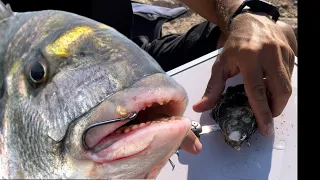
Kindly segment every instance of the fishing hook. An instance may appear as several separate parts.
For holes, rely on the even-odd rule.
[[[84,148],[89,149],[90,149],[87,145],[85,140],[86,138],[87,132],[93,128],[95,128],[95,127],[109,124],[114,123],[121,121],[129,120],[129,121],[133,120],[137,117],[137,113],[135,112],[133,112],[128,115],[128,116],[120,118],[108,120],[95,123],[86,128],[83,134],[82,135],[82,143],[84,147]]]
[[[87,127],[82,135],[82,143],[85,149],[90,149],[87,145],[85,140],[86,138],[87,132],[93,128],[100,126],[109,124],[114,123],[121,121],[129,120],[129,121],[133,120],[137,117],[137,113],[135,112],[133,112],[128,115],[128,116],[120,118],[113,119],[99,122],[93,124]],[[172,171],[173,170],[175,169],[175,165],[170,158],[169,161],[172,167]],[[179,152],[178,149],[175,153],[179,156]],[[194,129],[193,127],[192,130]]]
[[[169,161],[172,167],[172,171],[175,169],[175,165],[171,159],[169,159]]]

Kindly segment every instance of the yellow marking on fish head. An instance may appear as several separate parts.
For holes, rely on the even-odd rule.
[[[8,86],[8,93],[11,94],[15,92],[19,92],[19,94],[23,97],[27,97],[28,93],[28,90],[26,85],[26,81],[27,81],[24,73],[18,71],[21,65],[21,61],[19,60],[17,60],[13,65],[9,72],[9,74],[7,78]],[[18,73],[20,74],[17,74]]]
[[[79,26],[70,30],[65,33],[52,43],[48,45],[47,44],[46,50],[48,54],[63,57],[67,57],[70,55],[71,51],[75,49],[77,47],[71,46],[73,45],[77,42],[91,34],[94,31],[92,27],[88,26]]]
[[[18,89],[18,93],[19,92],[21,96],[26,97],[27,97],[28,93],[27,87],[26,84],[26,80],[25,76],[22,75],[18,77],[18,81],[19,80],[17,85]]]
[[[20,63],[20,61],[16,61],[13,65],[9,73],[9,77],[10,75],[11,77],[15,75],[14,74],[18,71]]]
[[[107,42],[98,37],[95,37],[92,39],[96,46],[102,48],[106,47],[107,46]]]
[[[101,48],[103,48],[107,46],[107,43],[99,37],[97,36],[95,37],[92,38],[92,39],[95,44],[96,45]],[[104,24],[98,24],[97,27],[98,30],[101,30],[110,29],[110,27]]]
[[[104,24],[100,24],[99,23],[98,28],[103,29],[108,29],[110,27]]]

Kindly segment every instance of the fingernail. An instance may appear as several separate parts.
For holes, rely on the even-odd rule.
[[[197,106],[201,101],[200,99],[200,101],[196,102],[193,106]]]
[[[272,123],[268,125],[266,129],[266,133],[269,135],[272,135],[274,132],[274,128]]]
[[[194,148],[197,154],[198,153],[201,151],[202,147],[202,145],[200,141],[198,140],[196,140],[194,147]]]
[[[201,99],[197,102],[199,103],[205,99],[205,96],[201,97]]]
[[[193,107],[195,107],[199,105],[202,101],[202,99],[200,100],[193,105]]]

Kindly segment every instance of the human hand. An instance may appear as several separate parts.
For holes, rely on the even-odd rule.
[[[186,137],[185,138],[180,146],[180,148],[187,152],[192,154],[196,154],[200,153],[202,149],[202,145],[200,141],[197,136],[193,133],[194,132],[190,130]]]
[[[274,131],[273,126],[273,117],[280,115],[285,107],[292,92],[291,81],[291,75],[293,70],[295,55],[297,44],[292,28],[281,22],[276,24],[265,16],[248,13],[243,13],[234,18],[231,24],[223,51],[217,59],[212,68],[212,73],[205,92],[201,100],[193,106],[194,111],[199,112],[203,112],[209,110],[214,107],[218,99],[224,91],[225,85],[227,79],[241,73],[243,79],[246,92],[257,121],[258,127],[262,135],[272,135]]]

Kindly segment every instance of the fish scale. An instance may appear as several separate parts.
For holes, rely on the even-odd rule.
[[[186,92],[179,84],[166,74],[157,62],[143,50],[130,40],[111,27],[90,19],[69,12],[50,10],[18,13],[14,13],[0,1],[0,128],[0,135],[1,143],[0,150],[0,177],[8,179],[49,179],[73,178],[90,179],[94,178],[107,179],[140,179],[145,178],[154,179],[171,156],[179,146],[189,129],[190,123],[189,119],[181,116],[186,108],[187,100]],[[138,112],[145,108],[145,121],[152,121],[148,117],[157,114],[165,118],[177,115],[178,119],[161,123],[154,123],[119,137],[111,137],[112,133],[123,125],[122,122],[107,125],[89,132],[85,140],[95,148],[96,144],[106,148],[98,152],[87,150],[83,147],[81,136],[87,127],[103,120],[118,118],[132,112]],[[157,107],[145,107],[149,104],[162,103],[162,99],[170,103]],[[113,138],[117,140],[107,147],[103,142],[109,138]],[[171,130],[164,133],[167,129]]]

